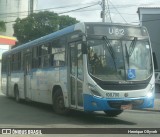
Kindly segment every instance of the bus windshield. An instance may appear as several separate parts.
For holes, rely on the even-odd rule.
[[[127,81],[142,81],[148,79],[151,75],[153,70],[152,69],[151,54],[149,42],[146,40],[138,40],[135,38],[132,40],[118,40],[103,38],[105,39],[94,39],[88,40],[88,70],[91,75],[103,81]]]

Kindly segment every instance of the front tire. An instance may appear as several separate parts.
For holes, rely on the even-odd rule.
[[[108,111],[104,111],[106,115],[106,116],[111,117],[115,117],[123,112],[123,110],[106,110]]]
[[[69,111],[65,108],[63,94],[61,89],[59,88],[58,90],[57,88],[53,96],[53,107],[54,111],[58,114],[63,114],[63,115],[67,113]]]

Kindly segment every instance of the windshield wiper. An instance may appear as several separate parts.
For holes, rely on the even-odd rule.
[[[115,54],[111,44],[110,43],[109,39],[105,36],[103,36],[104,41],[111,56],[113,60],[116,71],[117,69],[115,59]]]
[[[130,62],[129,64],[129,59],[131,56],[135,48],[137,40],[137,36],[136,38],[135,36],[131,43],[129,47],[129,52],[128,52],[126,44],[125,43],[126,56],[128,65],[129,67]]]
[[[129,54],[128,52],[130,58],[130,56],[131,56],[135,48],[137,40],[137,36],[136,38],[135,36],[131,43],[129,49]]]

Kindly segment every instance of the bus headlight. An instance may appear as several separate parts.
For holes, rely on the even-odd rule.
[[[155,85],[154,84],[150,84],[150,88],[148,94],[147,92],[147,96],[148,98],[153,97],[155,89]]]
[[[149,98],[153,96],[153,93],[149,92],[148,91],[147,96]]]
[[[89,83],[88,82],[88,87],[93,95],[96,96],[101,97],[101,95],[97,90],[94,85],[93,85]]]

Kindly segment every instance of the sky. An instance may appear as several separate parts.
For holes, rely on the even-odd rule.
[[[102,0],[82,0],[78,1],[72,0],[36,0],[36,4],[35,5],[36,9],[50,9],[50,11],[53,11],[57,13],[60,13],[60,15],[68,15],[75,18],[80,21],[83,22],[101,22],[102,20],[101,16],[100,18],[100,13],[102,9],[101,4]],[[139,24],[139,20],[137,12],[138,7],[160,7],[160,0],[108,0],[109,9],[107,13],[110,13],[111,18],[111,20],[109,16],[107,16],[106,21],[109,22],[112,20],[112,22],[119,23]],[[72,12],[66,13],[62,13],[64,12],[80,8],[85,7],[88,6],[92,6],[90,7]],[[56,7],[62,7],[64,8],[53,9]],[[106,0],[106,4],[107,4],[107,0]]]

